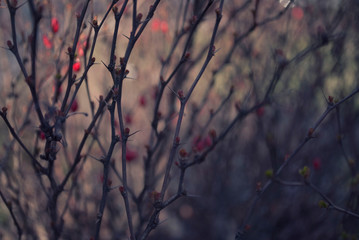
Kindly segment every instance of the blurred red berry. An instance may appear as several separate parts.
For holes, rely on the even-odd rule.
[[[79,57],[82,57],[84,55],[84,51],[82,47],[79,47],[78,53]]]
[[[52,18],[51,21],[51,28],[53,33],[57,33],[59,29],[59,23],[57,19],[58,18]]]
[[[160,25],[160,28],[161,30],[164,34],[168,32],[169,28],[168,23],[166,21],[162,21]]]
[[[77,100],[75,99],[72,104],[70,110],[73,112],[77,111],[77,110],[79,106]]]
[[[161,21],[158,19],[153,19],[151,26],[151,30],[154,31],[158,31],[160,29]]]
[[[52,44],[50,40],[47,36],[47,35],[44,34],[42,38],[44,46],[48,49],[51,49],[52,48]]]
[[[41,140],[45,140],[46,136],[45,138],[45,133],[41,131],[40,130],[39,136]]]
[[[291,11],[291,14],[293,18],[297,20],[301,20],[303,18],[304,14],[304,12],[302,8],[297,6],[295,7],[293,7]]]
[[[130,114],[126,114],[124,120],[125,118],[125,123],[127,124],[131,124],[132,122],[132,115]]]
[[[74,72],[78,72],[79,71],[81,67],[81,63],[78,61],[74,63],[73,66],[73,70]]]
[[[206,147],[210,147],[212,144],[212,138],[209,136],[208,136],[203,140]]]
[[[318,157],[317,157],[313,159],[313,167],[315,170],[319,170],[321,167],[321,159]]]
[[[147,101],[145,97],[146,96],[141,95],[143,96],[140,96],[139,101],[139,103],[141,107],[145,107],[147,103]]]
[[[126,161],[129,162],[130,162],[136,159],[138,156],[137,152],[133,151],[128,148],[127,147],[126,154]]]
[[[263,116],[265,111],[264,107],[261,107],[257,109],[256,112],[257,116],[259,117]]]

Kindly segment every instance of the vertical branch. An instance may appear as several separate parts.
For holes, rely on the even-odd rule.
[[[106,203],[106,202],[109,190],[110,191],[108,178],[109,174],[110,166],[110,162],[113,152],[115,146],[118,141],[118,139],[116,136],[115,131],[114,114],[115,110],[116,102],[117,101],[113,100],[111,106],[109,106],[109,108],[111,119],[111,143],[107,154],[103,162],[103,185],[102,196],[96,222],[95,239],[97,240],[99,239],[102,220]]]
[[[165,194],[167,188],[169,183],[169,177],[172,165],[173,165],[174,158],[177,148],[177,139],[179,139],[179,134],[182,123],[182,119],[184,114],[185,107],[195,88],[201,78],[209,63],[215,53],[215,49],[214,44],[216,35],[220,21],[221,21],[222,15],[223,0],[220,2],[220,7],[216,9],[216,20],[212,34],[211,41],[208,50],[207,57],[194,81],[191,86],[186,96],[184,97],[179,96],[181,103],[181,105],[178,118],[175,132],[174,136],[171,150],[168,161],[162,186],[160,200],[163,201]]]
[[[61,111],[64,112],[66,107],[70,92],[71,88],[74,83],[73,78],[73,64],[75,59],[75,55],[78,41],[80,36],[80,32],[82,27],[82,25],[87,9],[90,0],[86,0],[85,4],[80,15],[76,15],[77,21],[77,26],[75,35],[72,47],[68,48],[69,61],[68,72],[68,83],[66,91],[61,107]]]

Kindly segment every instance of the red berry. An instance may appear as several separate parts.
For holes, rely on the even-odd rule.
[[[45,138],[45,133],[41,131],[39,135],[39,136],[41,140],[45,140],[46,136]]]
[[[315,170],[319,170],[321,167],[321,159],[318,157],[317,157],[313,159],[313,167]]]
[[[74,63],[73,66],[73,70],[74,72],[78,72],[79,71],[81,67],[81,63],[78,61]]]
[[[257,109],[256,112],[257,116],[259,117],[263,116],[265,111],[264,107],[261,107]]]
[[[124,118],[126,123],[127,124],[131,124],[132,122],[132,115],[131,114],[127,114],[127,116],[126,114]]]
[[[166,21],[162,21],[160,25],[160,30],[161,28],[162,33],[166,34],[168,32],[169,28],[168,23]]]
[[[147,103],[147,101],[145,97],[146,96],[141,96],[139,100],[139,103],[141,107],[145,107]]]
[[[160,29],[161,21],[158,19],[153,19],[151,26],[151,30],[154,31],[158,31]]]
[[[137,152],[131,150],[127,148],[126,153],[126,161],[129,162],[130,162],[136,159],[138,156]]]
[[[44,46],[48,49],[51,49],[52,48],[52,44],[50,40],[47,36],[48,35],[43,35],[43,38],[42,38]]]
[[[204,140],[204,142],[205,146],[210,147],[212,144],[212,138],[209,136],[207,136]]]
[[[77,110],[79,106],[77,100],[75,99],[72,104],[70,110],[73,112],[77,111]]]
[[[57,33],[59,29],[59,23],[57,19],[58,18],[52,18],[51,21],[51,28],[53,33]]]
[[[296,7],[298,6],[294,7],[293,7],[291,11],[291,14],[294,19],[298,20],[298,21],[302,19],[304,15],[304,12],[302,8],[300,7]]]

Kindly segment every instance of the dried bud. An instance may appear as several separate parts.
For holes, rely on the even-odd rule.
[[[127,68],[125,71],[125,76],[129,74],[129,70]]]
[[[124,65],[124,58],[122,57],[120,57],[120,62],[121,66]]]
[[[314,129],[312,128],[311,127],[308,131],[308,137],[312,137],[314,132]]]
[[[328,100],[330,104],[334,104],[333,103],[334,98],[332,96],[328,96]]]
[[[2,112],[5,116],[6,114],[8,109],[6,108],[8,107],[2,107]]]
[[[213,56],[216,52],[216,48],[215,45],[212,45],[211,49],[211,53]]]
[[[184,97],[184,95],[183,90],[179,90],[177,93],[180,99],[183,99]]]
[[[180,144],[180,137],[177,136],[175,139],[175,142],[177,145]]]
[[[12,49],[13,48],[13,44],[12,41],[8,40],[7,43],[7,47],[8,45],[9,49]]]
[[[277,64],[282,67],[284,67],[288,62],[288,61],[285,55],[283,50],[281,49],[275,49],[274,54],[274,59]]]
[[[215,130],[213,129],[212,128],[209,132],[209,136],[213,139],[215,139],[217,135]]]
[[[125,192],[125,190],[123,186],[121,186],[120,185],[119,190],[121,193],[122,194],[126,193]]]
[[[217,17],[221,17],[222,15],[221,10],[222,9],[219,8],[215,9],[215,10]]]
[[[190,58],[190,54],[191,53],[187,52],[184,57],[186,61],[187,60]]]
[[[92,23],[96,28],[98,25],[97,16],[96,15],[92,21]]]
[[[136,20],[138,23],[142,21],[141,20],[143,16],[143,14],[142,13],[138,13],[136,19]]]
[[[124,130],[125,135],[129,135],[130,131],[130,130],[127,126]]]
[[[104,100],[103,95],[100,95],[99,97],[99,101],[102,102]]]
[[[186,150],[182,148],[182,149],[179,150],[179,154],[181,158],[185,158],[189,155],[188,154]]]
[[[161,74],[160,79],[161,84],[165,84],[165,81],[162,75]]]
[[[160,193],[156,191],[152,191],[150,194],[151,198],[153,202],[158,202],[160,199],[161,194]]]
[[[68,49],[68,54],[72,54],[72,47],[68,47],[68,48],[67,51]]]
[[[94,56],[93,58],[92,56],[91,61],[92,64],[95,63],[96,58]]]
[[[119,88],[117,87],[113,89],[114,96],[118,96],[119,92]]]
[[[115,73],[116,75],[120,75],[121,71],[121,68],[117,68],[119,67],[115,68]]]

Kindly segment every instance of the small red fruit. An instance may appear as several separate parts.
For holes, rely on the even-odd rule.
[[[78,61],[74,63],[73,66],[73,70],[74,72],[78,72],[79,71],[81,67],[81,63]]]
[[[160,29],[161,21],[158,19],[153,19],[151,26],[151,30],[154,31],[158,31]]]
[[[48,35],[43,35],[43,38],[42,38],[44,46],[48,49],[51,49],[52,48],[52,44],[50,40],[47,36]]]
[[[264,115],[265,111],[264,107],[261,107],[257,109],[256,112],[257,116],[260,117]]]
[[[321,168],[322,162],[321,164],[321,159],[318,157],[317,157],[313,159],[313,167],[315,170],[319,170]]]
[[[147,101],[145,97],[146,96],[141,96],[139,100],[139,103],[141,107],[145,107],[147,103]]]
[[[57,33],[59,29],[59,23],[57,19],[58,18],[52,18],[51,21],[51,28],[53,33]]]
[[[77,111],[79,106],[77,100],[75,99],[72,104],[70,110],[73,112]]]
[[[126,160],[127,162],[131,162],[137,158],[138,156],[137,152],[131,150],[127,148],[126,153]]]
[[[160,25],[160,30],[161,28],[162,33],[166,34],[168,32],[169,28],[168,23],[166,21],[162,21]]]
[[[39,135],[39,136],[41,140],[45,140],[46,136],[45,138],[45,133],[41,131]]]

